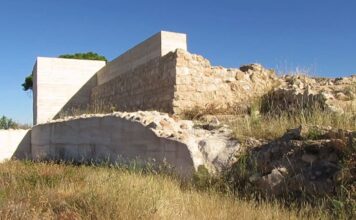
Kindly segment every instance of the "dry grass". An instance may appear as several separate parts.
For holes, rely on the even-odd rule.
[[[325,219],[320,210],[313,217],[309,209],[305,208],[298,212],[286,209],[272,203],[257,203],[252,201],[240,200],[226,194],[222,194],[211,190],[199,191],[188,185],[182,186],[181,182],[171,176],[160,174],[145,174],[139,171],[134,172],[126,169],[116,168],[86,166],[77,166],[47,163],[37,163],[13,161],[0,164],[0,219],[289,219],[312,218]]]
[[[356,115],[352,112],[347,112],[343,114],[339,114],[318,109],[315,109],[311,111],[302,111],[297,114],[293,114],[283,113],[279,115],[272,114],[258,115],[251,114],[240,117],[236,117],[236,119],[229,122],[227,122],[234,130],[235,137],[239,138],[252,137],[259,139],[273,139],[281,136],[285,133],[287,129],[297,128],[301,125],[309,125],[330,126],[333,128],[351,130],[356,130]]]
[[[235,138],[242,140],[248,137],[253,137],[259,139],[274,139],[280,137],[289,129],[296,128],[302,125],[322,126],[324,127],[329,126],[336,129],[356,130],[356,100],[349,103],[349,105],[344,108],[345,112],[341,114],[322,109],[322,107],[314,106],[303,109],[296,109],[293,112],[281,111],[277,113],[274,111],[267,111],[267,113],[260,114],[263,105],[262,98],[257,98],[251,102],[244,112],[236,107],[230,106],[225,108],[215,105],[208,105],[203,108],[197,106],[182,112],[180,116],[185,119],[200,121],[204,122],[204,116],[211,115],[217,116],[221,121],[221,122],[230,126],[234,130]],[[227,115],[231,117],[222,117]]]

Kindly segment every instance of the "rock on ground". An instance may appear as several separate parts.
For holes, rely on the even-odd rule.
[[[231,174],[234,181],[246,186],[246,184],[259,191],[265,192],[275,195],[300,195],[304,194],[315,195],[335,195],[337,189],[340,188],[341,183],[347,186],[352,186],[356,180],[356,132],[329,128],[313,127],[302,127],[290,130],[282,137],[271,142],[263,143],[256,140],[248,142],[253,145],[247,146],[247,159],[239,161],[233,165]]]

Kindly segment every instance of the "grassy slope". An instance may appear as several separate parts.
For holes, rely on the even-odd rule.
[[[66,219],[136,219],[140,218],[157,219],[283,219],[316,218],[316,216],[306,216],[308,209],[302,209],[298,216],[296,211],[282,208],[276,204],[267,203],[257,204],[256,202],[233,198],[227,194],[218,193],[211,190],[203,191],[198,191],[191,186],[184,186],[176,179],[166,175],[148,174],[130,171],[126,169],[101,167],[78,166],[10,161],[0,165],[0,219],[36,219],[40,218],[51,219],[55,218]],[[316,215],[320,218],[324,218],[319,211]]]
[[[243,139],[246,137],[253,137],[259,139],[272,139],[280,137],[285,133],[287,129],[291,129],[296,128],[302,125],[307,125],[330,126],[335,129],[356,130],[356,118],[355,114],[356,110],[340,114],[323,111],[316,109],[313,111],[306,112],[301,111],[300,114],[292,114],[284,113],[280,115],[267,114],[265,115],[247,115],[243,117],[236,117],[236,119],[232,121],[227,122],[234,130],[235,136],[239,139]]]

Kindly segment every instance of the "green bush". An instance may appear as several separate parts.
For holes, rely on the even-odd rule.
[[[32,90],[33,84],[33,74],[30,75],[25,78],[25,81],[22,85],[24,91],[26,91],[30,89]]]
[[[3,115],[0,119],[0,129],[13,129],[18,128],[18,124],[11,119],[4,116]]]
[[[59,56],[59,58],[65,58],[76,59],[93,60],[98,60],[107,61],[106,57],[100,55],[96,53],[90,52],[86,52],[88,53],[82,53],[68,54],[64,54]]]

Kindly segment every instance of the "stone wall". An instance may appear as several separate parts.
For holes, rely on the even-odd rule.
[[[8,160],[12,158],[23,159],[31,159],[31,139],[30,130],[15,130],[9,129],[11,130],[0,130],[0,162],[3,162],[4,160]]]
[[[204,108],[208,105],[212,104],[221,108],[234,107],[239,105],[243,105],[257,97],[261,96],[270,90],[278,80],[278,78],[273,70],[264,69],[260,64],[254,64],[243,66],[239,68],[227,68],[212,66],[208,60],[199,55],[191,54],[182,50],[176,50],[176,81],[174,98],[173,102],[174,112],[178,113],[196,106]]]

